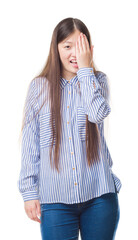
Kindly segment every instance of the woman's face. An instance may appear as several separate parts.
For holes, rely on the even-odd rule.
[[[77,61],[76,58],[76,41],[77,41],[80,34],[80,32],[79,30],[75,30],[75,32],[68,36],[68,37],[58,44],[58,49],[62,66],[62,77],[66,79],[67,80],[69,80],[74,77],[79,69],[78,68],[77,64],[69,62],[72,60]]]

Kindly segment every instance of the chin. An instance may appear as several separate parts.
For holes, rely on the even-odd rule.
[[[77,72],[79,68],[73,68],[75,69],[71,70],[72,73],[76,73]]]

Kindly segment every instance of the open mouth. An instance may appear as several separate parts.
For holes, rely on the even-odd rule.
[[[70,62],[73,66],[74,67],[78,68],[77,61],[70,61]]]
[[[77,61],[71,61],[69,62],[77,64]]]

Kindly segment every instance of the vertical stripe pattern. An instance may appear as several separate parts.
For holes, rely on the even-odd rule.
[[[33,79],[29,86],[25,103],[25,126],[23,129],[21,148],[21,167],[19,177],[17,184],[24,201],[39,199],[40,203],[54,203],[58,202],[71,204],[83,202],[102,195],[109,192],[119,192],[122,184],[119,178],[113,173],[112,168],[113,162],[104,135],[104,119],[110,114],[111,110],[109,103],[109,91],[106,74],[98,72],[94,75],[93,68],[80,68],[75,76],[69,82],[64,78],[60,77],[61,99],[61,118],[62,122],[61,126],[62,130],[59,159],[59,174],[55,168],[51,168],[49,152],[52,143],[51,134],[52,132],[50,118],[51,114],[49,101],[42,107],[38,115],[35,116],[48,93],[47,85],[45,85],[45,91],[38,97],[39,94],[43,87],[46,80],[44,77]],[[86,141],[85,137],[86,123],[86,115],[89,121],[97,124],[100,134],[102,145],[102,147],[99,151],[100,162],[95,162],[90,168],[87,163],[86,150]],[[55,138],[54,140],[54,148],[55,146]]]

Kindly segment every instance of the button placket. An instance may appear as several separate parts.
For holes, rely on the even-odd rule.
[[[72,136],[71,138],[72,134],[70,126],[71,127],[70,123],[71,125],[71,116],[70,107],[68,103],[67,105],[67,109],[70,111],[67,111],[67,125],[69,138],[70,142],[69,140],[70,144],[70,147],[71,151],[70,149],[71,159],[72,161],[71,162],[74,166],[72,167],[73,175],[73,179],[75,188],[75,192],[76,190],[79,197],[78,188],[75,187],[78,186],[77,179],[77,177],[75,169],[74,165],[75,166],[74,151],[73,152],[74,147],[72,141],[71,142]],[[69,103],[71,99],[71,86],[69,86],[70,90],[68,91],[69,97]]]

